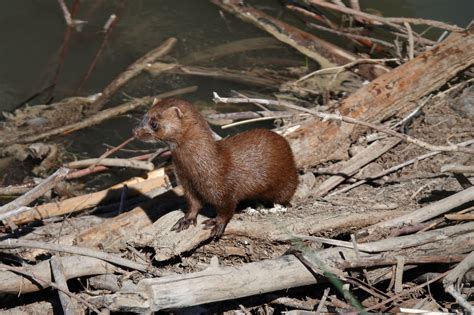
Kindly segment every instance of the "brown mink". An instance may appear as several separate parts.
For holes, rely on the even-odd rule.
[[[226,226],[232,217],[238,203],[244,200],[259,200],[288,205],[298,185],[298,177],[293,155],[289,144],[282,136],[265,129],[257,129],[246,131],[219,141],[215,141],[207,123],[196,108],[190,102],[174,99],[168,99],[159,102],[153,106],[144,117],[140,125],[134,129],[135,137],[144,141],[152,142],[163,141],[170,147],[177,177],[183,187],[188,206],[186,214],[171,229],[181,231],[187,229],[191,224],[196,225],[197,214],[205,202],[216,208],[217,218],[204,221],[206,229],[212,228],[211,237],[216,240],[223,234]]]

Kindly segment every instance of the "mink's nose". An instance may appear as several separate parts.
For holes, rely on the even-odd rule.
[[[139,139],[143,138],[146,134],[149,134],[146,132],[146,128],[143,128],[142,126],[138,126],[133,129],[133,133],[135,137],[135,138]]]

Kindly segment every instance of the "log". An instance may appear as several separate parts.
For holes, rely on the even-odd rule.
[[[60,257],[61,264],[64,266],[64,275],[66,280],[85,276],[94,275],[106,274],[115,272],[118,269],[114,265],[98,259],[84,256],[70,256],[66,257]],[[0,271],[0,293],[13,294],[21,294],[39,291],[45,287],[39,283],[10,271]],[[49,261],[44,261],[32,266],[26,267],[26,270],[34,274],[48,282],[52,282],[51,270]]]
[[[141,280],[135,290],[118,292],[114,295],[104,296],[90,301],[103,303],[106,307],[113,311],[126,311],[140,313],[186,307],[265,293],[273,291],[286,289],[297,286],[314,284],[319,282],[305,266],[294,256],[284,256],[276,259],[250,263],[235,267],[219,267],[216,258],[212,258],[210,267],[204,271],[188,274]],[[322,252],[320,258],[329,263],[331,257],[337,260],[339,253],[333,249]],[[350,258],[350,252],[346,251]]]
[[[321,213],[317,215],[306,217],[303,221],[299,218],[267,216],[253,220],[231,220],[225,230],[224,235],[246,236],[250,238],[276,242],[288,241],[294,238],[294,234],[302,233],[317,234],[331,231],[347,229],[366,225],[370,222],[383,220],[399,211],[374,211],[369,214],[365,213],[345,213],[325,215]],[[184,215],[181,211],[173,211],[161,217],[152,225],[141,229],[139,234],[127,241],[139,247],[153,247],[156,253],[154,259],[158,261],[165,261],[196,248],[200,244],[209,238],[210,230],[204,230],[201,224],[207,217],[198,214],[196,227],[192,226],[186,230],[178,233],[170,230],[174,223]]]
[[[283,256],[279,258],[244,264],[239,266],[219,267],[216,258],[211,259],[211,264],[209,268],[203,271],[189,274],[180,274],[141,280],[135,290],[124,290],[111,295],[98,297],[91,300],[114,311],[147,312],[188,307],[208,303],[245,297],[289,288],[326,282],[322,277],[314,276],[295,256]],[[305,259],[317,266],[323,266],[323,271],[332,273],[340,277],[344,277],[343,273],[336,268],[346,261],[358,261],[357,255],[353,249],[335,247],[317,251],[305,250],[303,255]],[[423,255],[434,255],[446,250],[434,242],[431,250],[422,249]],[[471,232],[466,234],[439,241],[441,243],[451,240],[455,242],[471,238],[474,234]],[[369,271],[371,283],[374,284],[386,278],[378,276],[379,270]],[[413,253],[419,256],[419,252],[415,246],[403,255],[408,256]],[[364,253],[360,253],[362,260],[373,256]],[[459,249],[454,246],[450,246],[450,254]],[[460,252],[466,248],[459,248]]]
[[[395,115],[402,115],[414,109],[417,105],[418,99],[438,89],[459,72],[474,64],[474,30],[464,33],[454,34],[446,40],[430,50],[421,54],[412,60],[379,77],[342,101],[339,110],[342,115],[373,123],[379,123],[384,120]],[[303,123],[298,129],[286,135],[294,152],[298,167],[303,168],[310,167],[340,157],[341,152],[347,152],[350,142],[350,135],[356,130],[354,126],[345,123],[325,122],[312,118]]]
[[[119,200],[121,193],[121,188],[115,189],[108,189],[85,195],[75,197],[60,201],[40,205],[33,208],[29,211],[20,214],[11,218],[12,221],[17,224],[24,224],[36,220],[41,220],[47,218],[76,212],[115,200]],[[163,175],[160,177],[154,178],[134,184],[129,185],[128,197],[144,194],[154,189],[165,186],[169,181],[163,170]]]
[[[142,231],[144,227],[152,224],[155,219],[172,210],[176,210],[181,205],[183,201],[181,197],[183,194],[181,187],[177,187],[160,195],[149,201],[144,203],[128,212],[119,215],[93,227],[81,232],[75,239],[76,244],[87,247],[98,247],[111,252],[117,251],[123,247],[122,240],[125,239],[130,240],[138,231]]]

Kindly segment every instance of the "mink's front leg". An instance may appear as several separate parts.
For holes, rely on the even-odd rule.
[[[191,192],[185,191],[185,197],[187,201],[188,207],[187,211],[186,211],[185,215],[176,222],[170,230],[178,232],[188,229],[191,224],[196,226],[197,222],[197,216],[202,206],[202,204],[199,199],[195,197]]]

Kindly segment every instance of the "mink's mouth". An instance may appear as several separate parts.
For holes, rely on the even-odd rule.
[[[157,141],[154,137],[152,133],[147,129],[149,128],[137,127],[135,129],[134,127],[133,133],[135,138],[145,142],[155,142]]]

